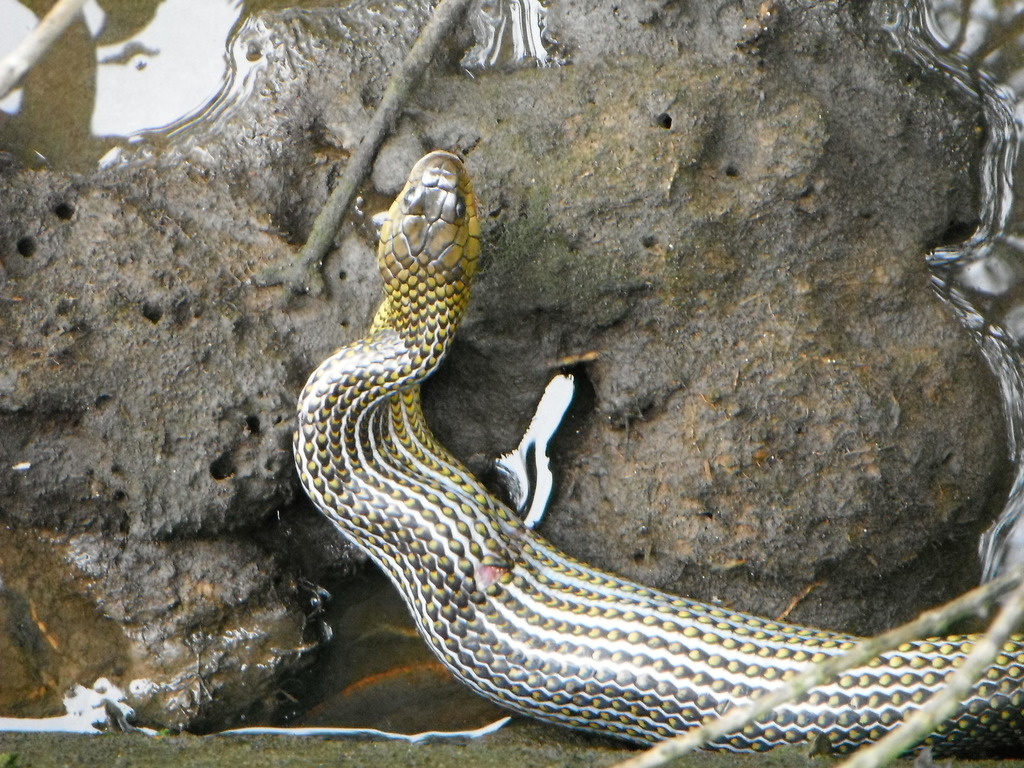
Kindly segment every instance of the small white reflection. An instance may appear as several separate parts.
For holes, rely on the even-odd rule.
[[[131,680],[128,686],[129,695],[134,698],[143,698],[151,696],[158,688],[157,684],[150,680],[143,678]]]
[[[966,264],[959,272],[958,281],[962,287],[973,291],[995,296],[1004,294],[1019,281],[1019,271],[1003,257],[999,255],[994,254]]]
[[[106,21],[106,14],[96,0],[89,0],[83,7],[82,12],[85,22],[91,36],[95,39],[101,32]]]
[[[114,147],[102,156],[98,162],[98,168],[105,169],[113,166],[120,162],[123,155],[123,150],[119,147]]]
[[[23,5],[15,0],[0,0],[0,60],[8,54],[36,27],[38,20],[36,16]],[[0,110],[9,114],[16,114],[21,108],[23,89],[16,88],[0,101]]]
[[[0,110],[10,115],[16,114],[20,111],[23,97],[23,88],[16,88],[9,93],[6,97],[0,100]]]
[[[471,739],[484,737],[498,731],[511,721],[511,717],[504,717],[478,729],[459,731],[431,731],[414,734],[405,734],[369,728],[323,727],[245,727],[215,733],[214,736],[237,735],[283,735],[297,737],[328,738],[348,737],[352,738],[363,737],[374,739],[405,741],[411,743],[442,741],[450,739]]]
[[[126,704],[124,692],[106,678],[99,678],[91,689],[75,684],[63,701],[67,713],[63,716],[40,718],[18,718],[0,717],[0,732],[30,732],[96,734],[108,730],[133,731],[155,736],[157,731],[146,728],[136,728],[127,723],[134,715],[134,710]]]
[[[518,447],[512,452],[502,455],[495,463],[495,467],[505,486],[512,502],[518,512],[526,512],[524,522],[528,528],[535,528],[543,517],[553,489],[553,481],[548,454],[548,447],[572,401],[575,391],[574,376],[567,374],[558,374],[548,383],[534,416]],[[535,482],[531,488],[531,476]]]
[[[1004,329],[1013,340],[1018,344],[1024,341],[1024,304],[1018,304],[1009,310],[1003,319],[1002,324]]]
[[[476,43],[463,59],[462,65],[469,68],[491,68],[507,65],[517,66],[532,62],[541,66],[559,63],[550,51],[554,44],[548,35],[546,25],[547,8],[544,0],[478,0],[470,15]]]

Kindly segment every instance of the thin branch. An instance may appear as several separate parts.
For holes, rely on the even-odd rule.
[[[944,47],[945,52],[955,54],[962,53],[962,48],[965,41],[969,24],[972,17],[972,12],[973,0],[964,0],[961,4],[960,12],[958,20],[958,27],[956,35],[952,41]]]
[[[993,53],[1008,47],[1021,33],[1024,28],[1024,12],[1019,12],[1008,20],[1001,20],[990,24],[989,29],[995,31],[990,39],[986,41],[979,49],[968,56],[969,66],[976,69],[982,67],[985,59]],[[1009,52],[1012,54],[1018,48],[1015,43]]]
[[[350,159],[341,180],[316,218],[309,236],[296,262],[280,270],[269,270],[258,278],[257,282],[263,285],[287,284],[296,292],[317,295],[322,291],[323,283],[321,268],[323,259],[329,249],[360,184],[369,172],[381,144],[394,125],[412,90],[418,82],[442,40],[451,34],[472,0],[441,0],[425,25],[412,49],[392,76],[366,134]]]
[[[617,764],[612,768],[657,768],[677,757],[704,747],[719,738],[738,731],[785,703],[798,699],[814,688],[829,682],[848,669],[865,664],[887,651],[913,639],[936,634],[955,621],[978,613],[1007,591],[1021,588],[1024,567],[1019,567],[1004,576],[981,586],[937,608],[926,611],[914,620],[875,637],[862,640],[847,652],[810,666],[785,684],[760,696],[749,705],[730,710],[719,719],[663,742],[632,758]]]
[[[1001,650],[1008,637],[1013,633],[1024,612],[1024,582],[1021,582],[1008,597],[1002,609],[984,636],[978,639],[960,666],[946,681],[942,689],[927,701],[925,705],[905,720],[903,724],[878,741],[856,752],[852,757],[840,764],[837,768],[875,768],[886,765],[918,744],[936,729],[938,725],[952,715]]]
[[[59,0],[51,9],[33,31],[12,51],[0,61],[0,99],[4,98],[30,69],[38,62],[55,41],[61,35],[80,12],[86,0]]]

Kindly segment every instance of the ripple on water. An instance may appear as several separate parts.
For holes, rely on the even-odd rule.
[[[297,28],[309,23],[320,32],[326,23],[341,43],[358,36],[380,38],[383,46],[395,41],[390,29],[409,26],[413,35],[433,6],[428,0],[354,1],[339,7],[323,7],[322,1],[306,0],[281,11],[229,0],[146,0],[135,3],[87,4],[85,13],[11,94],[0,101],[0,143],[30,165],[83,170],[120,163],[127,147],[144,148],[130,153],[135,159],[149,155],[145,148],[201,144],[204,136],[215,134],[265,88],[308,67],[322,52],[303,49],[319,43],[316,33],[284,41],[274,33],[283,17]],[[470,70],[558,64],[566,61],[547,29],[547,3],[540,0],[478,0],[467,17],[474,42],[461,63]],[[16,0],[0,0],[0,57],[11,51],[38,22],[36,15]],[[335,55],[347,55],[343,44]]]
[[[1016,465],[1016,474],[1006,505],[997,520],[982,537],[980,549],[985,578],[990,580],[1011,565],[1024,561],[1024,433],[1024,221],[1013,187],[1021,138],[1022,91],[1024,87],[1024,45],[1015,31],[1021,19],[1016,5],[1004,2],[976,3],[971,0],[909,0],[891,5],[889,29],[901,50],[929,70],[942,74],[979,100],[987,132],[980,164],[982,188],[977,227],[963,242],[940,245],[928,258],[934,288],[974,337],[986,362],[999,381],[1011,455]],[[963,225],[953,225],[945,239],[954,241]]]
[[[466,54],[461,64],[468,68],[512,68],[532,65],[545,66],[565,63],[564,55],[558,50],[556,41],[550,35],[547,23],[548,3],[541,0],[478,0],[469,13],[476,43]]]

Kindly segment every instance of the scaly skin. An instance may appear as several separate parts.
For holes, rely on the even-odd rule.
[[[435,440],[423,419],[418,385],[440,365],[466,307],[479,253],[479,231],[472,185],[460,160],[451,154],[436,151],[417,162],[382,228],[378,255],[386,296],[366,337],[337,351],[311,374],[299,400],[294,456],[307,495],[344,535],[373,559],[400,591],[421,634],[438,658],[460,679],[483,696],[523,714],[644,744],[684,732],[790,677],[811,662],[841,653],[858,638],[753,617],[665,594],[596,570],[565,555],[524,525]],[[880,738],[923,704],[970,650],[975,636],[952,636],[909,643],[776,710],[757,723],[712,745],[729,750],[762,750],[824,736],[840,752]],[[926,741],[940,751],[976,756],[1021,748],[1024,638],[1015,635],[957,712]]]

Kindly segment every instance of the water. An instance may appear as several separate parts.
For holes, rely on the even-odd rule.
[[[268,32],[267,13],[331,16],[340,30],[345,24],[393,23],[412,8],[420,19],[433,6],[425,0],[379,4],[369,0],[355,0],[336,7],[322,7],[322,0],[305,0],[276,11],[276,3],[236,0],[145,0],[101,6],[96,0],[89,0],[80,19],[15,90],[0,101],[0,145],[30,165],[84,170],[117,162],[125,147],[148,142],[160,147],[170,140],[184,145],[214,131],[257,94],[261,74],[276,64],[276,78],[303,66],[302,52],[288,47]],[[478,69],[557,64],[563,60],[546,28],[547,7],[539,0],[481,0],[471,10],[467,22],[477,41],[465,55],[463,67]],[[37,23],[42,3],[0,0],[0,57],[6,55]]]
[[[1007,503],[998,519],[983,536],[979,548],[985,579],[991,579],[1013,564],[1024,562],[1024,424],[1024,219],[1014,188],[1021,134],[1022,94],[1024,90],[1024,48],[1019,37],[1024,17],[1017,3],[938,0],[930,4],[913,0],[904,6],[892,8],[890,30],[901,49],[925,68],[941,73],[980,101],[987,132],[980,165],[982,194],[977,230],[961,245],[939,247],[928,256],[933,283],[939,297],[951,307],[975,341],[999,383],[1011,457],[1017,469]]]
[[[84,18],[75,21],[51,51],[0,104],[10,118],[0,121],[0,143],[33,164],[86,169],[119,139],[166,128],[210,100],[231,83],[240,64],[253,66],[224,47],[242,20],[242,8],[238,0],[174,0],[108,5],[108,14],[93,0],[84,7]],[[37,23],[36,14],[15,0],[0,0],[0,47],[0,57],[14,47]]]
[[[463,59],[463,66],[474,68],[502,68],[535,64],[541,66],[563,63],[565,58],[557,50],[557,44],[550,35],[547,25],[548,4],[539,0],[478,0],[471,11],[470,20],[473,27],[476,43]]]
[[[91,120],[92,134],[99,136],[114,135],[128,136],[170,125],[232,84],[237,75],[258,65],[224,44],[240,21],[241,6],[234,0],[165,0],[157,9],[149,23],[128,39],[97,45],[96,100]],[[89,28],[102,44],[102,27],[93,22]],[[189,19],[191,23],[185,25],[176,20]],[[187,65],[188,77],[182,77],[182,71]]]

